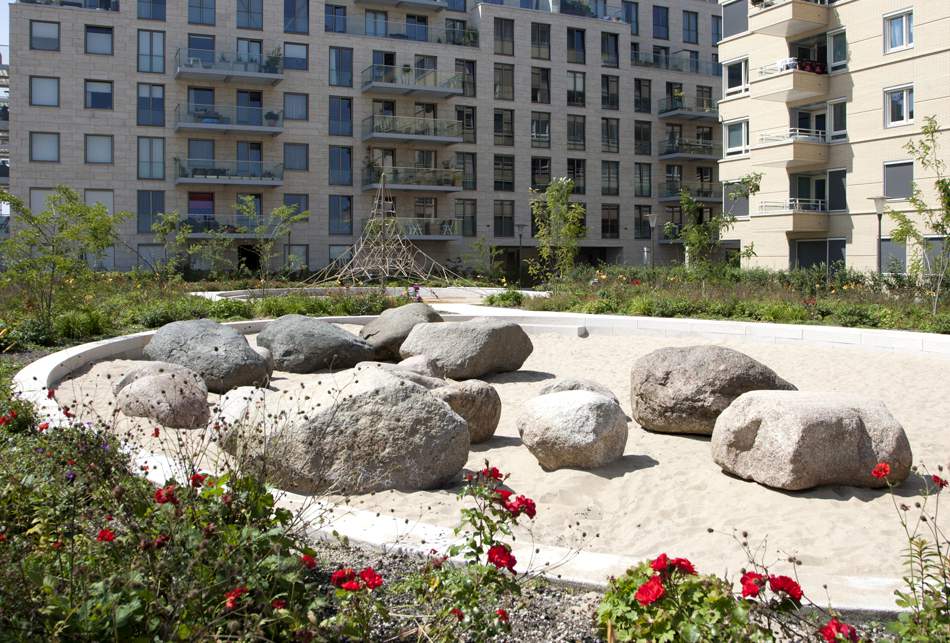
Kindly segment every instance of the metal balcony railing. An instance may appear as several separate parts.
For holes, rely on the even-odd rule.
[[[193,48],[183,48],[176,51],[176,68],[181,71],[207,71],[216,72],[266,74],[278,75],[283,73],[283,58],[277,52],[267,55],[241,55],[234,53],[213,50]]]
[[[253,180],[270,181],[283,179],[283,165],[279,163],[264,163],[260,161],[240,160],[231,160],[225,161],[213,159],[181,159],[175,158],[176,177],[188,179]]]
[[[196,124],[226,126],[230,125],[243,126],[253,126],[279,128],[283,126],[283,110],[273,110],[262,108],[232,105],[178,104],[175,109],[175,122],[181,124]]]
[[[250,216],[242,214],[193,214],[187,214],[184,223],[189,228],[188,233],[192,235],[221,234],[239,236],[272,236],[277,225],[277,221],[268,216]]]
[[[721,75],[721,64],[692,58],[679,52],[667,55],[646,51],[630,53],[631,64],[635,66],[660,68],[679,72],[713,76]]]
[[[411,218],[405,217],[390,217],[385,219],[387,225],[395,226],[396,230],[402,235],[408,238],[429,237],[440,237],[449,238],[462,236],[462,219]],[[364,231],[367,225],[382,225],[382,219],[372,219],[368,218],[361,221]]]
[[[13,0],[17,2],[29,4],[56,6],[105,11],[119,12],[119,0]]]
[[[760,133],[758,141],[762,144],[784,143],[791,142],[802,142],[827,143],[826,130],[795,128],[782,128],[780,129],[770,130]]]
[[[456,120],[415,117],[372,115],[363,120],[362,130],[364,138],[374,134],[388,134],[419,137],[427,136],[434,137],[461,138],[463,131],[461,122]]]
[[[463,87],[463,74],[443,72],[424,68],[415,68],[408,65],[401,66],[371,65],[361,72],[362,83],[364,87],[373,83],[380,83],[438,89],[457,90],[461,91]]]
[[[782,73],[788,71],[798,70],[818,74],[827,74],[827,65],[823,62],[809,59],[793,57],[790,57],[759,67],[758,71],[759,77],[766,77]]]
[[[391,20],[376,22],[355,17],[333,16],[326,16],[325,21],[325,31],[332,33],[346,33],[352,35],[360,35],[373,37],[474,47],[479,47],[479,32],[475,29],[446,29],[413,23]]]
[[[763,214],[779,211],[827,213],[827,202],[822,199],[813,199],[791,198],[785,201],[764,201],[759,203],[759,212]]]
[[[444,187],[461,187],[462,172],[458,169],[403,167],[382,168],[371,166],[364,169],[362,177],[363,186],[380,183],[384,175],[387,184],[391,186],[398,185]]]
[[[764,9],[780,5],[789,3],[796,0],[751,0],[750,3],[753,9]],[[828,4],[828,0],[800,0],[802,1],[809,2],[813,4],[824,5]]]
[[[663,140],[660,144],[659,155],[667,155],[676,154],[721,157],[721,145],[708,141],[677,138]]]
[[[717,115],[718,111],[716,101],[710,98],[688,98],[684,96],[670,96],[659,101],[658,108],[658,114],[668,113],[673,111],[680,110],[693,113],[706,114],[713,116]]]
[[[716,199],[721,198],[721,186],[714,183],[689,183],[677,180],[667,180],[657,184],[658,198],[668,198],[679,197],[682,190],[686,190],[694,199]]]

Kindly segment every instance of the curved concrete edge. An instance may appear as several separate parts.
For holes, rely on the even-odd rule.
[[[452,299],[452,300],[477,298],[482,299],[488,295],[506,292],[506,288],[473,286],[437,287],[420,286],[420,294],[424,299],[435,300]],[[267,296],[294,294],[313,296],[325,296],[333,294],[366,294],[380,291],[380,287],[352,286],[324,286],[322,287],[304,287],[270,288],[264,291]],[[204,297],[213,301],[224,299],[255,299],[260,297],[260,289],[243,289],[227,291],[207,291],[191,292],[192,295]],[[390,296],[407,295],[407,287],[385,287],[385,293]],[[518,290],[523,297],[548,297],[550,293],[542,291]]]

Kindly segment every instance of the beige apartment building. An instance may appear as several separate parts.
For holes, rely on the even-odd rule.
[[[722,205],[717,167],[722,149],[716,107],[721,86],[716,44],[721,34],[720,7],[714,0],[594,1],[508,0],[496,3],[467,0],[170,0],[30,0],[11,4],[11,191],[35,208],[42,207],[52,188],[63,183],[82,192],[89,201],[132,213],[114,250],[97,261],[106,268],[126,269],[164,257],[150,229],[157,213],[174,210],[187,217],[195,241],[222,233],[233,239],[234,258],[249,261],[247,223],[233,211],[239,195],[251,195],[262,214],[286,202],[311,213],[281,241],[283,263],[315,270],[345,255],[359,235],[383,175],[392,194],[403,232],[426,252],[442,261],[466,260],[477,238],[502,250],[510,265],[531,248],[530,190],[558,176],[571,176],[586,213],[585,259],[633,263],[674,261],[682,249],[662,232],[665,221],[681,222],[677,193],[685,186],[712,211]]]
[[[893,222],[885,213],[879,230],[878,208],[912,212],[908,197],[915,181],[922,189],[928,203],[937,205],[933,174],[915,163],[903,146],[918,134],[925,116],[936,116],[942,130],[942,158],[950,163],[950,2],[937,0],[722,0],[723,36],[719,49],[723,68],[723,97],[719,104],[725,151],[718,167],[726,195],[724,206],[740,218],[729,236],[742,245],[753,244],[755,255],[747,264],[778,269],[841,262],[854,269],[900,271],[917,250],[891,241]],[[763,172],[761,191],[747,202],[729,202],[730,182],[754,172]],[[931,248],[937,248],[944,240],[934,238]]]

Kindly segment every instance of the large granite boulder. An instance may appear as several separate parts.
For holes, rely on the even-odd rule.
[[[335,373],[302,389],[263,396],[265,408],[261,425],[248,429],[222,441],[226,451],[241,453],[243,462],[256,462],[270,481],[287,490],[300,493],[335,493],[358,494],[392,489],[410,491],[437,488],[453,480],[467,462],[470,441],[467,423],[444,402],[422,387],[381,368],[364,368]],[[236,408],[242,400],[252,405],[257,398],[251,393],[236,401],[230,413],[246,413]]]
[[[173,363],[189,368],[202,376],[209,391],[222,394],[238,386],[266,384],[272,372],[265,358],[259,354],[248,344],[247,339],[233,328],[205,319],[173,322],[159,328],[143,350],[148,359]]]
[[[786,490],[800,490],[822,485],[838,484],[868,487],[884,487],[887,481],[870,475],[876,464],[883,461],[890,465],[889,483],[899,483],[908,477],[912,463],[912,451],[904,430],[882,402],[848,394],[819,392],[777,391],[752,391],[737,398],[717,419],[711,442],[713,460],[727,472],[768,486]]]
[[[468,321],[415,325],[400,349],[401,357],[407,358],[417,355],[425,355],[442,369],[446,377],[459,380],[477,378],[492,373],[518,370],[534,349],[531,340],[518,324],[498,319],[476,318]]]
[[[204,381],[197,373],[175,371],[141,376],[122,387],[117,396],[116,407],[126,415],[132,417],[144,417],[155,421],[164,427],[180,429],[200,428],[205,426],[209,418],[208,391]]]
[[[470,440],[473,444],[488,441],[494,434],[501,416],[502,403],[499,395],[493,386],[481,380],[468,380],[461,382],[453,382],[432,390],[432,394],[443,400],[458,414],[467,422],[470,435]]]
[[[517,428],[523,442],[545,470],[564,468],[590,469],[602,466],[622,457],[628,434],[626,417],[618,404],[608,397],[591,391],[573,390],[558,392],[532,398],[523,407],[523,411],[517,422]]]
[[[438,378],[445,378],[445,371],[435,362],[424,355],[416,355],[399,361],[395,366],[402,370],[406,370],[429,377]]]
[[[257,337],[257,344],[270,350],[276,369],[294,373],[309,373],[325,369],[339,370],[349,368],[362,361],[372,359],[374,354],[374,348],[358,337],[328,322],[303,315],[292,314],[283,316],[267,324]]]
[[[718,416],[741,394],[755,390],[795,390],[794,386],[780,377],[771,369],[743,353],[725,347],[710,345],[661,348],[638,359],[631,369],[631,406],[634,419],[644,428],[655,432],[711,435]]]
[[[443,321],[442,317],[430,306],[424,303],[411,303],[406,305],[385,310],[375,319],[363,326],[360,332],[360,337],[367,341],[376,350],[376,358],[382,360],[398,360],[400,347],[416,324]]]
[[[410,370],[403,368],[398,364],[394,364],[386,362],[368,361],[370,362],[360,362],[355,367],[355,371],[359,372],[365,369],[380,369],[390,373],[395,376],[417,384],[428,390],[432,390],[446,385],[447,381],[443,378],[427,376],[419,373],[414,370]]]
[[[539,391],[539,395],[571,390],[584,390],[598,393],[612,399],[619,404],[619,400],[615,394],[606,387],[590,379],[568,377],[558,379],[543,386]]]
[[[141,378],[150,376],[168,374],[176,374],[184,378],[186,378],[196,375],[195,371],[180,365],[167,362],[155,361],[141,361],[132,364],[131,368],[123,373],[113,386],[113,394],[117,396],[124,387]]]

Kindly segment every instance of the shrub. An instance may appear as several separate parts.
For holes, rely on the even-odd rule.
[[[510,288],[498,293],[494,293],[490,294],[484,298],[484,305],[500,307],[520,307],[524,302],[524,296],[517,290]]]
[[[112,322],[103,311],[93,308],[84,307],[80,309],[59,314],[53,321],[53,327],[56,338],[79,341],[107,334],[112,328]]]
[[[215,319],[222,320],[233,320],[248,319],[254,317],[254,308],[252,303],[246,300],[226,298],[217,300],[211,302],[208,311],[209,316]]]
[[[12,342],[19,346],[24,347],[30,345],[49,346],[55,343],[55,339],[53,329],[39,318],[28,316],[19,321],[10,335]]]

